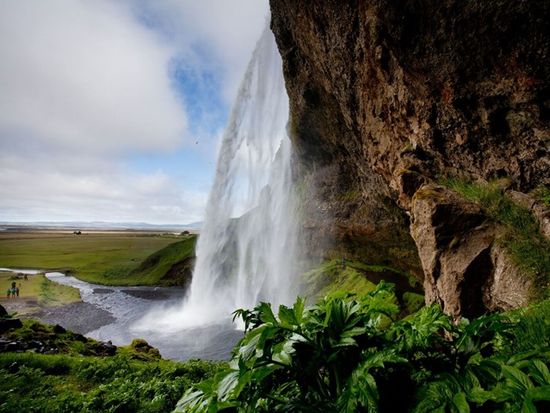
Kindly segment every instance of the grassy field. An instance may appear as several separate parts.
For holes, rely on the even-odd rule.
[[[163,265],[161,269],[148,267],[138,271],[148,257],[177,242],[189,254],[194,254],[195,235],[185,236],[119,232],[76,235],[65,233],[0,233],[0,267],[17,268],[29,268],[68,271],[79,278],[94,283],[114,285],[156,285],[164,274],[162,270],[168,268],[171,260],[182,258],[182,254],[176,254],[172,251],[167,251],[167,256],[157,262]]]
[[[66,286],[50,281],[43,275],[30,275],[27,280],[20,278],[15,278],[15,274],[9,273],[0,273],[0,303],[8,309],[17,311],[18,314],[22,314],[31,313],[45,307],[51,307],[80,301],[80,295],[78,290],[72,287]],[[6,298],[7,289],[10,288],[12,281],[16,282],[20,289],[19,297],[13,298]]]

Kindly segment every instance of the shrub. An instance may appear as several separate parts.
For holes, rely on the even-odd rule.
[[[229,367],[212,378],[188,390],[177,404],[176,412],[230,411],[251,412],[357,412],[404,412],[535,411],[545,409],[550,398],[549,347],[548,336],[532,336],[519,327],[518,316],[488,315],[470,321],[463,319],[457,326],[436,306],[429,306],[402,320],[395,320],[398,312],[391,284],[380,283],[375,290],[361,297],[340,293],[327,297],[315,306],[305,307],[303,299],[298,299],[292,308],[280,306],[276,316],[268,303],[262,303],[252,310],[239,310],[234,314],[244,320],[246,335],[235,348]],[[502,344],[512,341],[521,341],[527,337],[534,340],[512,356],[513,344]]]

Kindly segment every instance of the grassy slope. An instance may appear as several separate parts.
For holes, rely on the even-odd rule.
[[[392,283],[396,286],[397,297],[402,302],[406,312],[410,313],[417,310],[425,303],[421,288],[413,277],[391,267],[376,265],[369,265],[355,261],[346,261],[345,265],[339,260],[330,260],[323,263],[303,275],[302,282],[304,295],[314,301],[319,299],[336,291],[345,291],[362,295],[374,290],[377,284],[382,280]]]
[[[186,237],[182,240],[169,245],[158,251],[152,254],[143,261],[140,266],[131,273],[132,279],[142,283],[159,282],[163,284],[165,280],[162,279],[172,267],[176,263],[180,262],[189,258],[194,257],[197,237],[193,235]]]
[[[34,321],[26,320],[22,328],[7,333],[9,340],[38,340],[49,343],[59,349],[63,354],[47,355],[31,353],[0,353],[0,412],[39,412],[43,413],[84,412],[171,412],[177,401],[189,386],[213,375],[224,364],[205,361],[176,362],[158,359],[158,355],[145,354],[136,346],[119,347],[115,356],[96,357],[99,343],[91,339],[87,339],[69,332],[55,333],[53,328]]]
[[[0,267],[49,269],[70,270],[79,278],[93,283],[117,285],[134,285],[139,284],[152,285],[157,283],[163,274],[161,269],[147,269],[147,271],[136,271],[144,260],[152,254],[183,239],[181,237],[169,235],[137,234],[89,234],[77,236],[70,234],[41,234],[9,233],[0,235]],[[161,260],[162,268],[166,268],[166,260]],[[195,240],[195,236],[189,236],[187,240]],[[168,251],[169,255],[173,256],[172,251]]]

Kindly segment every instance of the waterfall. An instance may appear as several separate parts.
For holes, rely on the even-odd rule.
[[[156,318],[155,322],[165,324],[167,328],[185,327],[206,324],[228,318],[236,308],[252,308],[260,301],[268,301],[275,304],[292,302],[296,295],[293,272],[296,241],[296,225],[291,176],[291,145],[286,130],[288,119],[288,97],[285,90],[282,72],[282,62],[271,31],[267,27],[259,39],[241,85],[219,152],[216,174],[207,205],[205,220],[197,245],[197,260],[190,289],[182,307],[174,313],[162,315],[162,319]]]

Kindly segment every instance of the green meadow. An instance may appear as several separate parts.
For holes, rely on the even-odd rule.
[[[15,268],[30,268],[46,270],[56,270],[70,273],[85,281],[101,284],[114,285],[151,285],[162,284],[162,278],[174,263],[194,256],[195,235],[182,236],[166,234],[116,232],[106,233],[85,233],[78,235],[63,233],[0,233],[0,267]]]

